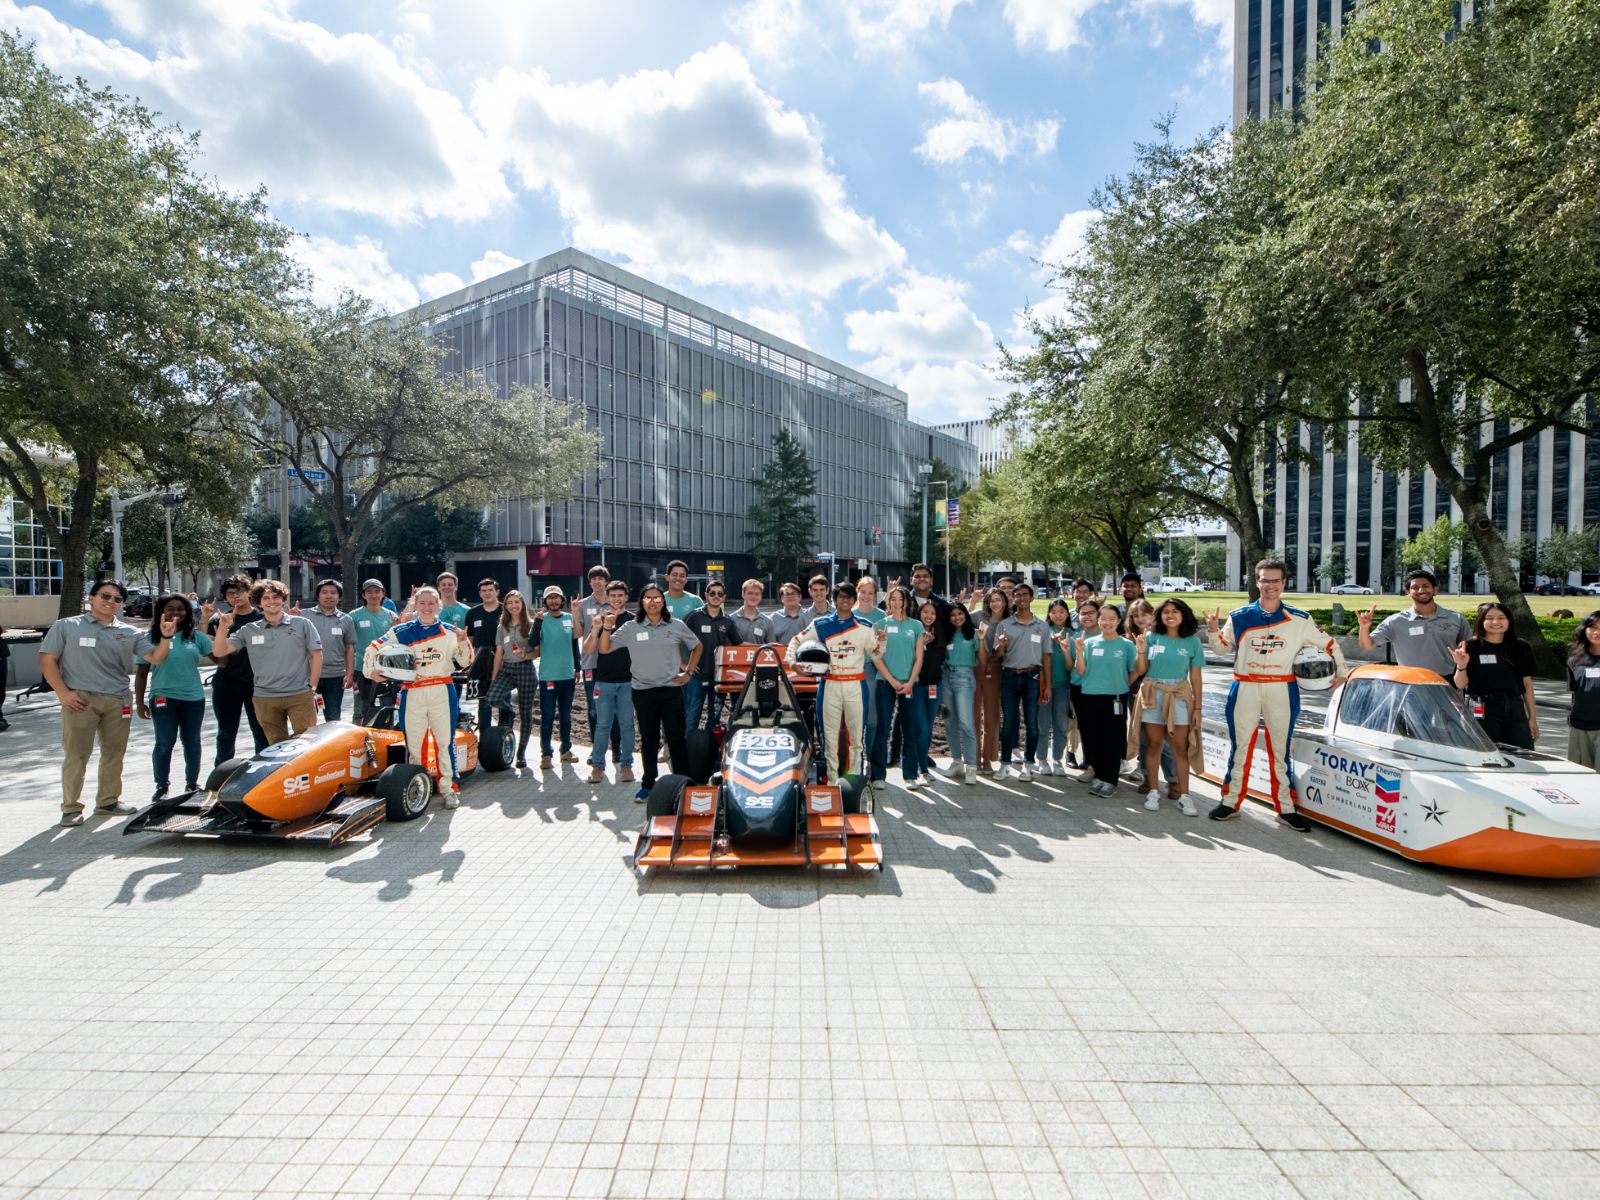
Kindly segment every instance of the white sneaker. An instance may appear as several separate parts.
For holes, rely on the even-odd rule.
[[[1033,775],[1032,771],[1028,765],[1025,763],[1018,768],[1018,779],[1024,782],[1028,782],[1032,780]]]
[[[443,807],[446,809],[455,809],[459,808],[461,802],[459,793],[451,792],[446,792],[443,798]]]
[[[1153,812],[1158,811],[1160,807],[1160,791],[1153,789],[1147,794],[1144,805],[1145,810]]]
[[[908,790],[918,790],[922,785],[919,779],[914,776],[903,777],[903,786]]]
[[[1184,816],[1193,817],[1198,816],[1198,810],[1190,796],[1187,793],[1180,795],[1177,802],[1180,811]]]
[[[923,774],[920,779],[921,785],[925,788],[932,788],[942,781],[939,777],[937,777],[929,771]]]
[[[966,765],[964,772],[964,783],[968,785],[974,785],[977,780],[977,771],[975,767],[971,765]]]

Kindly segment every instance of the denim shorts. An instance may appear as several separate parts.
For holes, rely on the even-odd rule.
[[[1159,704],[1144,710],[1141,719],[1141,723],[1154,724],[1165,724],[1164,705]],[[1173,703],[1173,725],[1189,725],[1189,715],[1186,701],[1177,698]]]

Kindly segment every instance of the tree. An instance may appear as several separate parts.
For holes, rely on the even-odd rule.
[[[1348,574],[1348,565],[1345,548],[1341,543],[1330,548],[1323,556],[1316,573],[1324,583],[1333,584],[1344,582]]]
[[[1162,468],[1158,490],[1190,510],[1223,518],[1239,536],[1247,562],[1265,556],[1266,538],[1257,490],[1266,453],[1294,462],[1299,447],[1283,437],[1303,360],[1297,313],[1284,302],[1280,273],[1241,271],[1238,261],[1288,222],[1281,182],[1295,134],[1292,122],[1252,122],[1231,133],[1218,128],[1188,148],[1172,144],[1169,125],[1160,125],[1160,141],[1136,148],[1136,166],[1126,177],[1109,181],[1093,199],[1100,212],[1078,261],[1059,268],[1067,316],[1032,324],[1038,347],[1025,355],[1001,351],[1008,378],[1019,387],[1002,412],[1029,417],[1041,441],[1069,435],[1081,427],[1114,429],[1119,437],[1111,468],[1151,462]]]
[[[1538,573],[1560,580],[1572,573],[1600,570],[1600,527],[1587,526],[1577,530],[1552,530],[1539,545],[1535,559]]]
[[[1475,574],[1480,565],[1475,549],[1472,532],[1465,522],[1453,522],[1446,516],[1439,516],[1432,525],[1418,531],[1401,546],[1399,553],[1401,563],[1404,568],[1426,568],[1439,575],[1448,572],[1454,554],[1461,553],[1461,569],[1464,576]]]
[[[924,514],[933,515],[933,505],[944,505],[947,491],[950,498],[960,499],[964,483],[949,464],[936,457],[931,462],[931,472],[927,477],[919,476],[903,521],[903,544],[906,557],[920,556],[922,549]],[[928,529],[928,564],[936,568],[946,562],[944,514],[939,514]],[[938,487],[942,482],[948,487]],[[952,555],[952,563],[958,560]],[[952,537],[952,551],[955,544]]]
[[[331,523],[318,505],[301,504],[293,507],[289,515],[290,547],[307,558],[331,562],[337,551],[337,542]],[[287,570],[287,565],[278,563],[278,535],[281,519],[277,510],[256,508],[245,517],[244,524],[255,554],[260,559],[271,560],[281,577]]]
[[[780,427],[772,445],[772,459],[754,481],[756,497],[747,511],[750,529],[745,532],[759,569],[770,574],[780,569],[798,579],[802,562],[811,561],[816,552],[816,475],[801,444],[786,428]]]
[[[235,382],[250,332],[296,278],[282,251],[289,234],[268,217],[263,194],[240,197],[222,191],[196,171],[197,139],[157,125],[151,113],[133,101],[60,79],[39,64],[30,46],[0,31],[0,375],[0,477],[32,512],[63,564],[61,615],[80,612],[86,560],[95,534],[95,502],[104,488],[134,476],[183,489],[219,516],[233,496],[230,481],[244,475],[241,447],[214,418]]]
[[[405,562],[439,563],[453,556],[459,549],[476,544],[484,535],[486,524],[482,509],[461,507],[442,509],[431,503],[403,506],[401,515],[387,526],[371,548],[372,554]]]
[[[515,386],[504,396],[493,388],[439,369],[445,350],[419,326],[381,317],[366,300],[347,296],[331,307],[302,303],[282,316],[250,366],[260,392],[255,405],[236,413],[238,432],[272,460],[294,468],[331,530],[347,596],[358,595],[359,567],[383,531],[418,505],[483,506],[511,493],[557,499],[570,493],[582,474],[597,465],[599,434],[587,428],[582,405],[555,400],[546,390]]]
[[[180,577],[167,582],[175,587],[186,573],[192,580],[202,570],[234,565],[254,552],[250,536],[237,516],[219,516],[202,506],[183,501],[172,508],[173,563]],[[167,562],[165,508],[159,497],[152,497],[127,508],[122,526],[124,562],[128,573],[140,572],[152,583],[164,576]],[[109,503],[102,506],[106,516],[102,552],[108,562],[112,547],[109,528]]]
[[[1353,30],[1324,58],[1312,115],[1298,140],[1289,175],[1293,221],[1276,254],[1277,267],[1294,282],[1297,309],[1316,313],[1325,332],[1316,357],[1325,370],[1318,408],[1327,417],[1361,419],[1363,448],[1389,468],[1425,463],[1460,510],[1498,598],[1512,612],[1516,633],[1535,647],[1545,670],[1554,665],[1521,588],[1504,533],[1491,519],[1486,484],[1494,457],[1551,429],[1594,435],[1583,416],[1585,400],[1600,379],[1600,174],[1595,99],[1600,93],[1600,6],[1575,0],[1497,0],[1460,26],[1448,0],[1393,0],[1360,8]]]

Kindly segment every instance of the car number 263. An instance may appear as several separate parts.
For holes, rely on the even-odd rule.
[[[781,733],[768,733],[750,732],[740,736],[738,744],[741,749],[761,750],[765,749],[776,750],[792,748],[793,742],[792,735]]]

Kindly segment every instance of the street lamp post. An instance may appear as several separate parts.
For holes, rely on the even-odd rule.
[[[925,463],[918,466],[918,472],[922,477],[924,485],[921,489],[922,545],[920,562],[926,563],[928,552],[928,526],[929,522],[928,487],[933,468],[931,463]]]
[[[948,511],[946,511],[944,526],[945,540],[946,596],[950,591],[950,533]],[[943,502],[948,510],[949,496],[949,480],[930,481],[929,486],[938,485],[944,488]],[[926,552],[922,561],[926,561]]]
[[[156,490],[147,491],[126,500],[122,499],[114,487],[109,493],[112,522],[114,576],[119,582],[123,582],[123,553],[121,531],[121,526],[124,513],[132,505],[140,501],[163,493]]]

